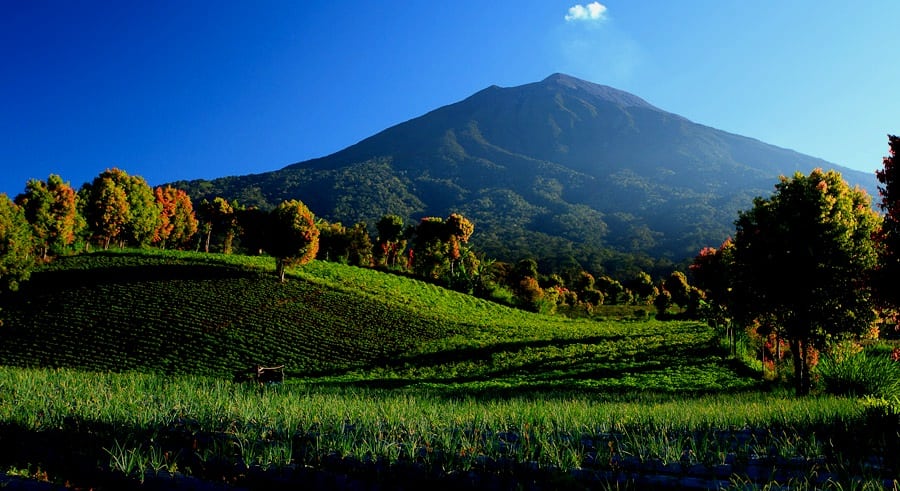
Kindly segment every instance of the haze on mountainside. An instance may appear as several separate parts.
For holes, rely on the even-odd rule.
[[[175,183],[197,199],[221,196],[245,205],[269,208],[286,199],[301,199],[317,216],[349,225],[363,220],[371,226],[387,213],[411,219],[461,212],[475,224],[474,245],[488,256],[512,262],[524,257],[542,258],[558,266],[577,262],[582,268],[610,269],[609,259],[619,253],[678,261],[693,257],[702,246],[716,246],[733,233],[738,210],[751,208],[754,196],[769,196],[780,176],[819,168],[839,170],[848,182],[862,186],[873,196],[876,189],[874,176],[748,138],[707,127],[660,109],[633,94],[557,73],[539,82],[508,88],[492,86],[458,102],[389,128],[329,156],[298,163],[268,173]]]

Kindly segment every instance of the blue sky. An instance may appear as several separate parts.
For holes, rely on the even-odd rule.
[[[111,166],[143,176],[153,185],[179,179],[206,178],[262,172],[337,151],[385,128],[462,99],[490,85],[511,86],[535,82],[557,71],[631,92],[657,106],[703,124],[755,138],[868,172],[878,169],[887,150],[887,133],[900,133],[900,66],[896,63],[898,2],[894,0],[838,1],[614,0],[587,2],[541,0],[497,1],[263,1],[3,0],[0,7],[0,189],[12,197],[23,190],[26,179],[57,173],[77,187]]]

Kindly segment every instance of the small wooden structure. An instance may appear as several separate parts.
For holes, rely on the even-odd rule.
[[[256,365],[256,381],[261,384],[270,383],[280,383],[284,382],[284,364],[276,367],[263,367],[260,365]]]
[[[272,383],[282,383],[284,380],[284,365],[272,367],[265,367],[258,364],[243,372],[240,372],[235,375],[235,381],[241,382],[254,381],[261,385]]]

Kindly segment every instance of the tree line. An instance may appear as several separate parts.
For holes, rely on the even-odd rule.
[[[592,308],[604,303],[651,303],[660,290],[645,272],[623,283],[604,274],[596,277],[578,268],[547,274],[539,273],[536,260],[527,258],[513,264],[488,259],[473,249],[468,241],[474,232],[474,224],[459,212],[445,217],[426,217],[413,224],[398,215],[385,215],[375,224],[373,236],[365,222],[348,226],[318,218],[301,201],[285,201],[270,212],[219,197],[194,203],[184,191],[170,186],[151,188],[143,178],[115,168],[104,171],[77,191],[58,175],[27,181],[24,192],[11,199],[0,195],[0,289],[11,290],[28,277],[34,264],[58,256],[97,248],[122,247],[153,247],[223,253],[270,254],[276,258],[276,273],[283,282],[287,266],[304,264],[313,258],[387,270],[428,280],[454,289],[518,307],[552,314],[559,309],[569,313],[589,314]]]
[[[791,177],[782,177],[771,197],[756,197],[752,208],[738,214],[735,235],[720,246],[703,248],[689,267],[695,283],[702,294],[703,316],[716,324],[726,326],[725,332],[733,340],[735,326],[747,328],[764,337],[772,348],[768,355],[775,363],[789,355],[796,393],[807,394],[812,386],[812,369],[817,361],[819,351],[842,340],[897,334],[900,291],[896,284],[900,269],[900,137],[889,136],[889,152],[876,176],[879,182],[881,215],[873,209],[870,197],[859,188],[851,188],[837,172],[817,169],[806,175],[798,173]]]

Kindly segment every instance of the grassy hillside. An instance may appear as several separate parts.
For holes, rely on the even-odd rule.
[[[757,380],[721,354],[713,332],[706,326],[688,322],[593,322],[544,316],[511,309],[408,278],[320,261],[297,270],[284,285],[276,281],[270,258],[147,251],[117,251],[62,258],[40,270],[22,290],[4,300],[0,364],[27,367],[63,367],[103,371],[142,371],[226,376],[254,364],[285,365],[291,378],[332,385],[359,384],[382,387],[429,386],[451,390],[514,391],[522,388],[612,391],[710,391],[746,388]]]
[[[276,486],[342,489],[340,482],[410,489],[568,489],[722,488],[752,489],[774,481],[796,489],[852,489],[843,483],[866,483],[853,489],[875,489],[900,467],[898,441],[893,438],[896,414],[867,408],[860,400],[830,396],[796,399],[760,388],[758,378],[722,353],[714,332],[702,323],[643,321],[596,322],[543,316],[507,308],[407,278],[319,261],[293,271],[285,285],[275,280],[271,258],[119,250],[64,258],[42,268],[20,292],[3,298],[0,334],[0,466],[7,474],[94,489],[170,489],[195,478],[256,490]],[[285,364],[291,376],[285,385],[232,384],[227,378],[250,363]]]
[[[299,279],[280,284],[271,273],[274,266],[262,258],[208,256],[193,254],[132,251],[106,252],[62,258],[35,274],[23,290],[7,300],[1,315],[5,318],[0,349],[0,361],[7,365],[61,367],[119,371],[130,370],[226,375],[252,364],[285,364],[297,373],[314,374],[374,364],[428,340],[446,336],[462,326],[438,322],[434,316],[420,315],[404,305]]]

